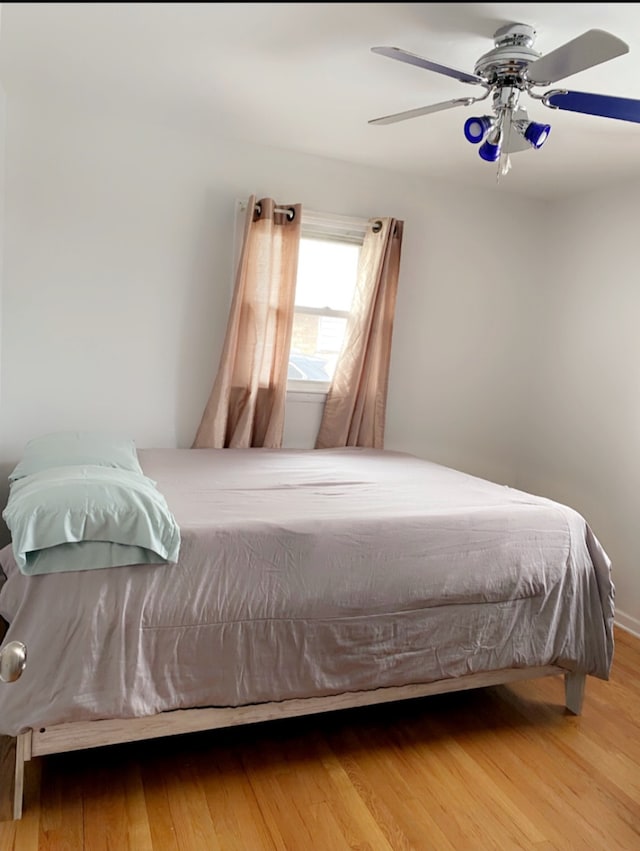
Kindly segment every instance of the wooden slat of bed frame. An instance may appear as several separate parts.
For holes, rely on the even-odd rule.
[[[369,691],[346,693],[333,696],[296,699],[237,707],[176,710],[148,717],[67,723],[33,730],[31,734],[31,756],[38,756],[187,733],[227,727],[401,700],[461,690],[484,687],[544,676],[567,674],[566,670],[556,666],[547,666],[525,669],[511,669],[477,674],[424,684],[382,688]]]

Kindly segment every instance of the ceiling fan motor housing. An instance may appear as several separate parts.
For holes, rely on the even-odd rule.
[[[530,63],[540,58],[541,54],[532,48],[536,34],[535,28],[525,24],[511,24],[498,29],[494,35],[495,48],[485,54],[475,63],[474,73],[487,80],[490,85],[498,84],[509,85],[524,89],[527,85],[524,79],[524,73]]]

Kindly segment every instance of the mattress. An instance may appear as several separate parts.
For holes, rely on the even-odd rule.
[[[584,518],[570,507],[397,451],[348,448],[316,450],[226,449],[150,449],[137,452],[144,473],[157,483],[180,527],[181,547],[177,564],[137,565],[26,577],[17,569],[10,544],[0,552],[0,565],[7,578],[0,591],[0,614],[11,624],[4,641],[19,640],[27,644],[28,664],[20,680],[0,689],[0,734],[15,735],[26,729],[73,721],[145,716],[176,709],[209,706],[232,706],[419,683],[508,668],[554,665],[608,679],[613,655],[614,590],[609,558]]]

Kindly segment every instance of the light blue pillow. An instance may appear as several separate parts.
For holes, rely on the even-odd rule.
[[[95,465],[121,469],[142,474],[134,441],[128,438],[104,432],[93,432],[72,431],[47,434],[30,440],[26,445],[21,459],[9,476],[9,482],[50,468],[78,465]]]
[[[153,564],[166,563],[155,552],[141,547],[102,541],[82,541],[62,544],[27,553],[27,569],[29,575],[75,571],[132,565]],[[0,588],[2,583],[2,575],[0,575]]]
[[[177,563],[180,547],[180,531],[164,497],[151,479],[137,473],[112,467],[85,465],[52,468],[20,478],[11,484],[7,504],[2,515],[11,533],[13,551],[18,568],[24,574],[121,566],[124,550],[102,547],[97,562],[88,550],[86,562],[76,556],[69,560],[66,545],[81,542],[100,542],[135,547],[136,563]],[[136,557],[141,549],[147,551],[146,561],[142,562]],[[49,554],[42,560],[42,552],[48,550]]]

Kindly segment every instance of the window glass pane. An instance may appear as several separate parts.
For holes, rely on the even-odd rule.
[[[355,287],[360,245],[338,241],[303,237],[300,242],[296,291],[296,305],[318,308],[328,307],[335,310],[350,311]]]
[[[346,326],[346,319],[299,313],[294,314],[288,377],[309,380],[329,381],[333,376],[337,359],[342,343]]]

